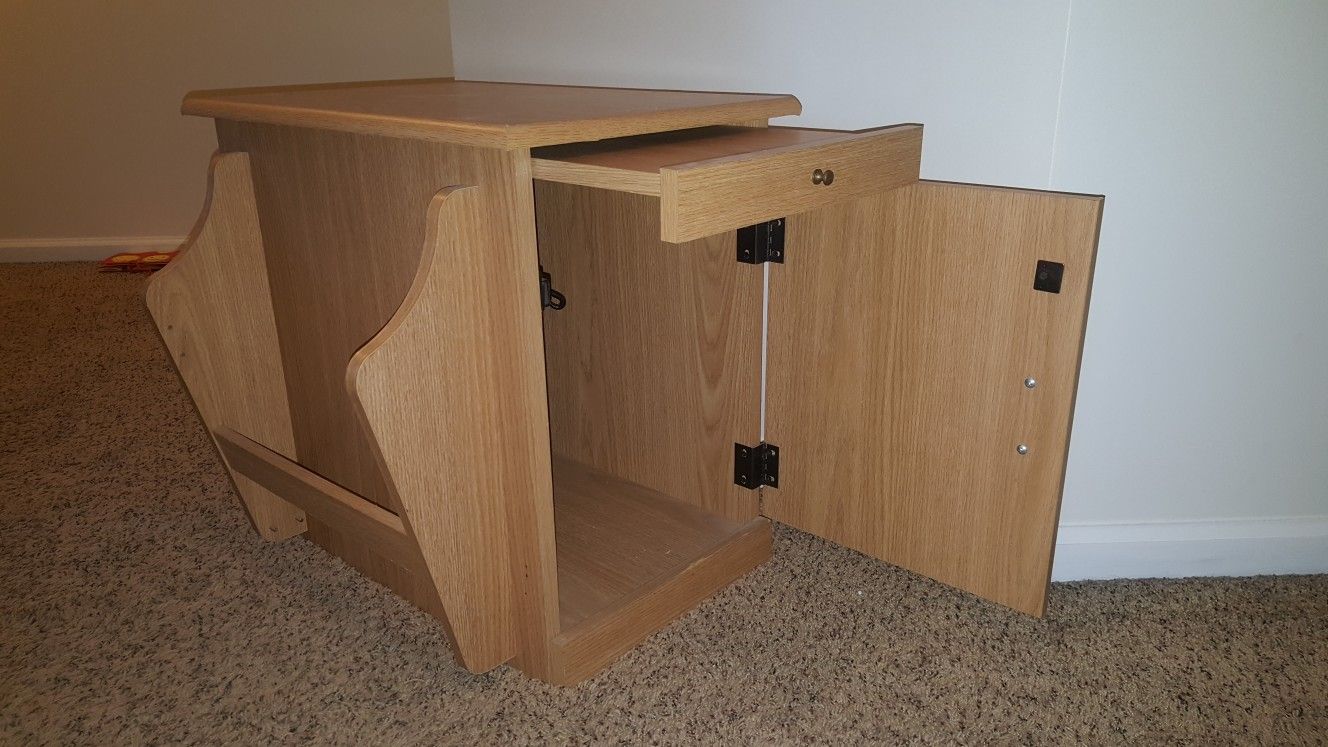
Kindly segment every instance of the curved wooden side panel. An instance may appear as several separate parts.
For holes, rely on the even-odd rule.
[[[214,154],[210,167],[208,192],[203,211],[180,254],[149,282],[146,293],[147,305],[170,355],[210,434],[222,427],[233,429],[294,460],[295,452],[288,402],[247,153]],[[222,456],[255,529],[265,538],[278,541],[303,532],[306,526],[304,513],[235,470]]]
[[[346,385],[373,440],[391,492],[402,508],[402,521],[418,546],[443,606],[461,664],[473,672],[484,672],[528,650],[553,630],[539,630],[539,613],[526,608],[534,588],[543,582],[538,565],[531,565],[532,522],[538,525],[542,508],[530,489],[531,457],[519,451],[523,401],[511,378],[521,349],[511,347],[510,321],[533,309],[522,308],[505,259],[486,252],[484,195],[478,187],[450,187],[439,192],[429,206],[426,238],[416,278],[396,315],[350,360]]]

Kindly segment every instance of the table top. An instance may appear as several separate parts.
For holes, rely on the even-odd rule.
[[[224,119],[319,128],[501,148],[526,148],[720,124],[736,124],[801,113],[801,103],[791,95],[658,90],[468,81],[440,78],[200,91],[188,93],[181,108],[184,114]]]

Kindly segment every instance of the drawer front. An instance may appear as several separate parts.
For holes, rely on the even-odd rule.
[[[903,125],[853,133],[807,145],[798,145],[661,168],[661,239],[671,242],[683,242],[913,183],[918,181],[922,139],[922,125]]]

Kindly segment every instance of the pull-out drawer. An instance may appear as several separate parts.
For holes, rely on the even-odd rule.
[[[660,197],[662,240],[682,242],[912,183],[918,180],[923,126],[910,124],[853,132],[782,127],[719,126],[545,147],[533,150],[533,177],[539,179]]]

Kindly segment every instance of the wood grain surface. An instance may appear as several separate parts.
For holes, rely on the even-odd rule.
[[[727,517],[746,520],[756,516],[756,494],[733,485],[733,442],[751,443],[759,438],[762,273],[759,267],[735,262],[736,240],[732,232],[681,245],[660,242],[658,200],[643,196],[537,181],[535,190],[541,262],[567,300],[566,309],[544,312],[547,375],[553,450],[559,454]]]
[[[452,186],[439,192],[429,204],[426,235],[414,282],[396,314],[351,360],[344,379],[368,432],[408,531],[418,544],[455,636],[460,660],[470,671],[483,672],[522,653],[535,668],[558,624],[551,474],[539,323],[539,302],[533,230],[506,248],[490,251],[485,227],[511,218],[494,212],[482,189]],[[505,206],[532,216],[528,190],[526,202]]]
[[[918,179],[923,128],[919,125],[899,125],[855,132],[782,127],[719,126],[546,147],[533,151],[533,172],[536,179],[660,197],[661,239],[672,242],[686,241],[912,183]],[[835,174],[830,184],[812,182],[812,173],[818,169]]]
[[[205,207],[180,254],[150,280],[146,292],[146,303],[172,359],[209,432],[228,427],[241,430],[289,459],[297,455],[267,274],[263,259],[264,249],[250,173],[250,159],[246,153],[228,153],[212,157]],[[233,468],[223,453],[223,457],[251,522],[262,537],[277,541],[306,531],[305,514]]]
[[[627,650],[770,556],[771,526],[763,517],[744,521],[723,518],[655,491],[566,459],[554,459],[561,632],[551,643],[553,667],[544,679],[570,685],[594,673]]]
[[[446,79],[420,79],[260,88],[193,91],[184,98],[182,113],[221,119],[315,128],[495,148],[513,149],[754,120],[801,113],[801,104],[791,95],[705,92],[483,82]]]
[[[900,125],[851,133],[838,133],[836,137],[807,144],[792,144],[665,167],[661,171],[661,239],[680,243],[718,232],[795,214],[918,181],[922,142],[921,125]],[[833,182],[816,184],[811,177],[817,169],[834,171]],[[778,128],[747,130],[759,136]]]
[[[1043,614],[1049,577],[1102,201],[1097,197],[925,182],[789,218],[786,264],[771,266],[767,439],[781,447],[781,487],[764,491],[765,515],[1031,614]],[[1064,286],[1058,295],[1032,289],[1038,259],[1065,262]],[[1026,456],[1015,451],[1020,443],[1030,446]]]
[[[643,175],[654,175],[652,194],[658,195],[658,174],[664,167],[788,147],[807,147],[839,141],[848,133],[842,131],[787,127],[761,126],[716,126],[543,147],[532,151],[533,172],[536,179],[599,186],[575,180],[575,167],[582,167],[619,175],[621,179],[639,178]]]
[[[610,474],[564,458],[553,459],[561,631],[567,631],[586,620],[622,606],[624,600],[677,573],[691,563],[741,532],[751,521],[729,520],[645,487],[620,479]]]
[[[265,447],[228,427],[222,427],[213,433],[222,452],[235,470],[343,534],[352,535],[379,555],[413,571],[423,570],[420,553],[413,539],[409,537],[400,518],[369,501],[326,480],[295,462]]]
[[[250,154],[296,443],[300,463],[353,492],[397,512],[344,385],[345,369],[352,355],[385,325],[400,306],[417,273],[430,201],[441,188],[457,184],[477,184],[486,220],[471,230],[475,254],[507,253],[516,262],[532,226],[528,158],[522,153],[278,126],[218,121],[221,148]],[[533,279],[537,273],[532,245],[529,272]]]

